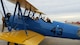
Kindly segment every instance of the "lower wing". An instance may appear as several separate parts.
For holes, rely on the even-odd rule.
[[[20,30],[18,31],[6,32],[0,33],[0,39],[3,40],[13,43],[21,44],[28,45],[38,45],[44,38],[44,36],[35,32],[28,30],[27,31],[28,34],[26,34],[24,30]]]

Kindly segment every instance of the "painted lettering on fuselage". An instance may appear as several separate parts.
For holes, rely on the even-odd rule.
[[[56,36],[62,36],[63,34],[63,28],[58,27],[54,27],[51,31],[54,35],[54,36],[58,35]]]

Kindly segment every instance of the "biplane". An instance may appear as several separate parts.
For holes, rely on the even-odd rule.
[[[42,17],[42,15],[46,15],[44,13],[40,11],[26,0],[7,0],[10,2],[16,5],[15,6],[14,12],[12,15],[10,12],[6,12],[4,5],[3,0],[0,0],[4,14],[2,18],[3,23],[2,32],[0,34],[0,39],[3,40],[7,41],[8,42],[7,45],[38,45],[44,38],[44,36],[49,36],[54,37],[65,38],[76,39],[80,39],[80,27],[75,26],[59,22],[55,21],[51,22],[50,21],[48,18],[46,22]],[[5,32],[4,28],[6,27],[8,30],[8,32]],[[23,12],[21,11],[24,11],[20,8],[24,8],[25,9],[23,14]],[[35,18],[36,13],[38,15],[39,16]]]

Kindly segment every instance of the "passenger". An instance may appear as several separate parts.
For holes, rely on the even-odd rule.
[[[39,20],[39,18],[37,16],[35,20]]]
[[[12,13],[7,13],[8,20],[10,18],[11,14]]]
[[[45,20],[49,23],[51,23],[51,20],[48,18]]]

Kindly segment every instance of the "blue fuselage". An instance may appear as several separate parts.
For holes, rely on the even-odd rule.
[[[31,30],[35,32],[37,32],[45,36],[59,37],[64,38],[78,39],[80,39],[79,34],[78,36],[79,27],[67,24],[54,21],[51,23],[46,22],[42,19],[41,18],[37,20],[33,20],[33,19],[27,16],[19,17],[16,15],[13,21],[13,16],[11,16],[9,20],[7,22],[8,27],[12,26],[10,27],[16,30]]]

